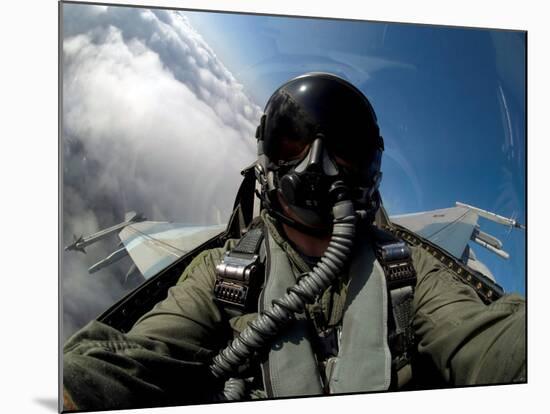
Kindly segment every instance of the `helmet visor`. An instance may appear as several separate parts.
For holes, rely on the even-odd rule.
[[[347,108],[316,100],[315,104],[307,105],[307,113],[304,105],[295,101],[289,93],[283,91],[272,97],[267,107],[262,136],[264,152],[272,162],[277,163],[292,161],[305,157],[310,146],[321,133],[324,146],[335,161],[342,160],[346,164],[353,166],[355,170],[363,171],[370,166],[377,154],[381,149],[380,140],[377,127],[370,118],[365,116],[364,107],[362,112],[356,109],[357,105]]]

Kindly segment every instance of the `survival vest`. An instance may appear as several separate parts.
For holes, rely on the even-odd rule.
[[[289,329],[277,337],[262,368],[264,382],[268,396],[314,395],[389,389],[391,383],[409,362],[414,343],[412,327],[412,302],[416,277],[411,261],[410,251],[406,243],[387,232],[373,226],[356,239],[354,256],[349,266],[349,283],[345,309],[337,334],[335,355],[326,357],[318,354],[315,344],[318,338],[311,338],[306,334],[311,331],[311,323],[305,315],[298,315]],[[273,300],[282,297],[288,288],[296,283],[296,277],[286,253],[273,239],[266,227],[261,226],[249,230],[240,240],[234,248],[227,252],[222,261],[216,268],[217,278],[214,290],[216,300],[230,317],[252,311],[255,304],[259,302],[260,311],[269,306]]]

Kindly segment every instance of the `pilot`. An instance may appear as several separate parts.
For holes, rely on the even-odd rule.
[[[127,334],[94,320],[70,338],[64,346],[63,389],[65,410],[97,410],[189,404],[227,400],[235,400],[517,382],[526,382],[525,301],[518,295],[500,295],[480,276],[430,242],[388,221],[378,190],[381,178],[381,157],[384,147],[373,106],[355,86],[335,75],[311,72],[284,83],[269,99],[257,131],[258,158],[254,168],[263,209],[240,240],[229,240],[223,248],[204,251],[193,260],[166,298],[138,320]]]

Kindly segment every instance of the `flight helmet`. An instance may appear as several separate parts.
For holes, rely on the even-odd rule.
[[[310,233],[321,233],[331,229],[331,209],[335,201],[331,195],[333,187],[344,183],[349,190],[349,195],[356,208],[372,213],[378,208],[380,200],[378,189],[381,177],[381,157],[384,146],[374,109],[363,93],[348,81],[329,73],[312,72],[295,78],[285,83],[275,91],[266,104],[256,135],[258,142],[258,158],[255,168],[256,178],[260,185],[260,194],[263,204],[272,214],[288,224]],[[288,207],[292,212],[292,218],[288,213]]]

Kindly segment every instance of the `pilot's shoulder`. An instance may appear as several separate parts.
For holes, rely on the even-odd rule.
[[[429,252],[425,246],[421,245],[409,245],[411,252],[411,257],[413,265],[419,277],[423,276],[435,270],[439,270],[443,268],[442,263],[434,256],[433,252]]]
[[[401,229],[397,229],[393,227],[386,227],[376,230],[375,236],[379,242],[381,240],[386,243],[404,242],[408,246],[410,253],[410,259],[415,270],[418,279],[422,279],[426,275],[444,268],[443,263],[438,259],[442,259],[441,250],[435,246],[427,243],[417,234],[409,230]],[[443,260],[446,262],[447,257]]]
[[[222,247],[205,250],[198,254],[185,269],[176,284],[180,284],[189,278],[200,277],[207,277],[215,279],[215,266],[220,263],[225,253],[232,248],[233,248],[237,241],[236,239],[228,239]]]

